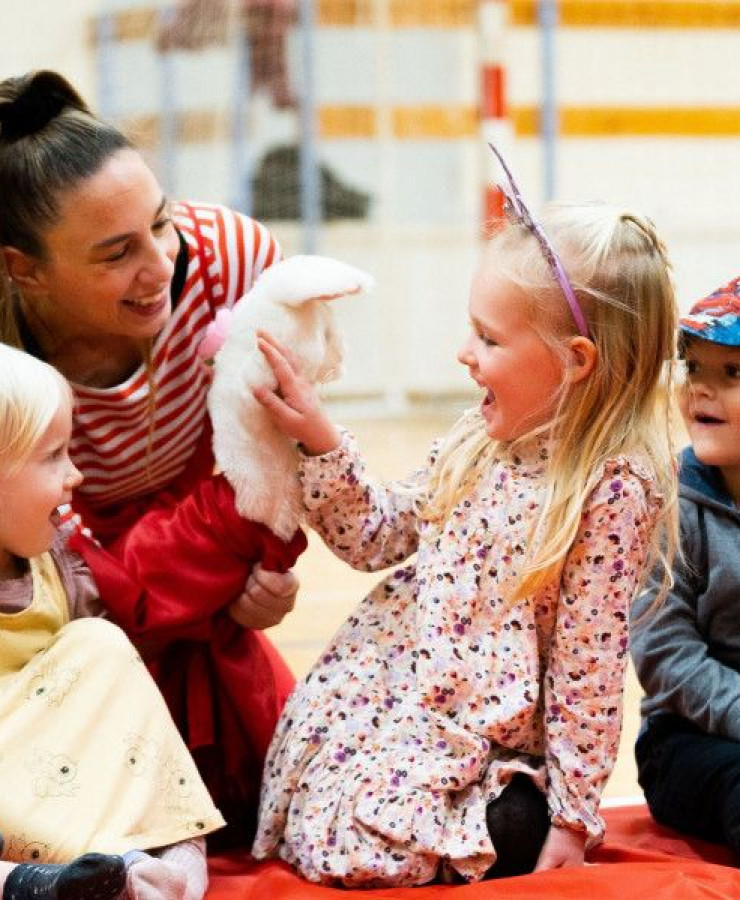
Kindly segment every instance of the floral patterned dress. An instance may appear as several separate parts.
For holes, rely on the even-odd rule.
[[[373,571],[400,563],[416,552],[416,560],[392,572],[365,599],[343,625],[284,709],[266,761],[255,856],[281,856],[312,881],[363,887],[423,884],[451,868],[470,881],[482,878],[497,856],[486,828],[485,806],[498,796],[515,772],[527,772],[546,795],[553,822],[584,831],[593,843],[604,833],[597,807],[619,745],[624,672],[628,655],[628,609],[644,567],[652,527],[661,502],[647,469],[634,459],[611,460],[584,508],[579,531],[556,580],[515,606],[509,600],[518,578],[529,527],[541,503],[546,450],[534,443],[522,455],[495,462],[453,511],[441,531],[416,516],[411,486],[425,483],[430,467],[418,471],[409,482],[380,486],[368,480],[352,438],[345,434],[341,446],[325,456],[302,459],[302,478],[309,521],[335,553],[357,568]]]

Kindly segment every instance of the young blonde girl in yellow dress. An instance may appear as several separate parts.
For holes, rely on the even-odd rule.
[[[6,787],[0,807],[0,831],[5,839],[0,878],[5,874],[4,900],[29,897],[146,900],[202,900],[207,882],[204,836],[223,824],[173,723],[164,702],[139,655],[121,630],[106,620],[91,577],[81,559],[67,549],[59,515],[82,477],[67,455],[72,426],[72,394],[65,380],[50,366],[18,350],[0,344],[0,723],[0,779]],[[65,864],[88,851],[102,854]],[[61,865],[12,865],[33,860]]]
[[[255,392],[278,426],[302,443],[304,500],[309,522],[336,554],[358,569],[375,570],[398,565],[347,620],[284,708],[266,763],[255,856],[286,859],[311,881],[364,887],[416,885],[438,879],[471,881],[583,863],[586,848],[601,838],[600,796],[617,754],[628,647],[628,610],[651,560],[675,545],[675,473],[662,375],[673,359],[677,309],[664,250],[651,222],[636,213],[599,204],[552,208],[540,227],[526,210],[512,178],[509,186],[512,220],[493,237],[472,283],[469,302],[470,335],[457,356],[483,394],[481,405],[464,416],[409,481],[382,485],[369,479],[353,439],[332,425],[286,349],[265,336],[261,346],[277,377],[278,389]]]

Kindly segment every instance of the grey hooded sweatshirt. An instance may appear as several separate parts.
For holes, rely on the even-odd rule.
[[[719,471],[698,461],[691,447],[682,453],[680,473],[680,510],[681,542],[685,558],[674,565],[675,584],[663,603],[651,611],[660,587],[660,573],[650,580],[647,590],[634,603],[631,618],[631,650],[638,677],[645,693],[641,706],[642,717],[669,711],[686,718],[707,732],[740,741],[740,511],[726,492]]]

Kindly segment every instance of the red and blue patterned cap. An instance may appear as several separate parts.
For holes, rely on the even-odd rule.
[[[715,291],[707,297],[695,303],[688,314],[680,319],[679,325],[681,332],[710,342],[728,346],[740,346],[740,276],[725,286]]]

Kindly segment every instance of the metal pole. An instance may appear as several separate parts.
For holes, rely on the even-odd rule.
[[[543,160],[543,187],[545,200],[552,200],[556,192],[556,143],[559,129],[555,77],[555,35],[558,19],[558,9],[557,0],[539,0],[538,7],[541,36],[542,68],[542,94],[540,120]]]
[[[159,176],[165,191],[169,196],[174,196],[176,189],[177,141],[178,115],[176,85],[176,75],[172,52],[167,49],[157,54],[160,90],[159,143],[158,160]],[[164,33],[171,26],[175,13],[174,7],[164,7],[159,14],[160,27]]]
[[[235,66],[232,107],[231,112],[231,166],[232,174],[231,183],[235,192],[234,207],[248,216],[253,211],[252,162],[248,144],[246,121],[247,103],[251,93],[250,60],[250,50],[246,19],[247,12],[239,10],[234,18],[235,36]]]
[[[304,252],[311,254],[316,252],[321,216],[321,202],[317,152],[316,125],[316,101],[314,79],[314,32],[315,24],[313,0],[299,0],[299,22],[301,34],[301,79],[302,89],[300,97],[300,160],[299,164],[301,199],[300,205],[303,223],[303,242]]]
[[[112,47],[114,36],[114,18],[112,13],[103,10],[97,18],[96,23],[97,52],[96,57],[96,64],[98,83],[98,110],[102,118],[109,120],[113,120],[115,113],[115,102],[112,72]]]

